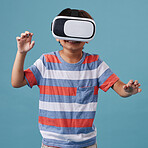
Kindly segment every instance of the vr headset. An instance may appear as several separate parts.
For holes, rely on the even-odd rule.
[[[96,27],[95,23],[92,19],[86,18],[78,17],[78,10],[72,10],[71,16],[59,16],[55,17],[52,23],[51,29],[52,31],[53,36],[57,39],[66,40],[78,41],[87,42],[93,39],[95,35]]]

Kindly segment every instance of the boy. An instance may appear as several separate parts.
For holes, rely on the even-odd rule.
[[[96,129],[93,123],[95,115],[97,103],[98,93],[99,88],[106,92],[110,87],[122,97],[128,97],[139,92],[141,92],[140,85],[137,80],[131,80],[125,85],[111,70],[105,62],[100,59],[98,55],[91,55],[82,51],[84,46],[87,42],[56,39],[62,46],[64,48],[62,50],[42,55],[31,67],[24,71],[23,68],[25,57],[28,51],[32,49],[35,43],[34,41],[31,42],[33,34],[27,31],[21,34],[21,37],[16,37],[18,50],[17,53],[12,72],[12,87],[21,87],[27,84],[31,87],[37,84],[40,90],[39,111],[39,128],[43,138],[42,144],[42,148],[58,147],[67,148],[80,148],[84,147],[91,148],[97,148],[96,139]],[[86,12],[82,10],[78,10],[79,17],[92,19],[92,17]],[[71,16],[72,10],[70,9],[64,9],[58,16]]]

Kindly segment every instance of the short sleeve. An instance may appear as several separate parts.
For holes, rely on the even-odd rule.
[[[43,54],[39,59],[35,61],[36,62],[27,69],[25,70],[24,71],[25,78],[27,82],[27,85],[31,88],[35,85],[39,85],[39,84],[41,77],[42,64],[43,65],[42,63],[44,62],[42,62],[44,58]]]
[[[119,80],[119,77],[114,73],[112,71],[106,63],[99,58],[98,61],[99,61],[98,70],[98,80],[99,88],[106,92],[113,84]]]

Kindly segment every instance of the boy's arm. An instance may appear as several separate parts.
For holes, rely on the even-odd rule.
[[[142,90],[140,87],[139,89],[140,85],[137,80],[133,81],[134,80],[130,80],[127,84],[125,84],[120,80],[118,80],[112,87],[114,91],[118,93],[121,97],[128,97],[132,95],[136,94],[142,91]]]
[[[21,37],[17,37],[16,39],[17,41],[17,45],[18,49],[15,60],[12,71],[11,82],[12,86],[17,88],[20,87],[21,87],[27,84],[27,82],[24,76],[24,68],[23,70],[25,58],[28,51],[32,49],[35,43],[33,40],[31,43],[32,36],[34,34],[27,31],[26,32],[21,34]]]

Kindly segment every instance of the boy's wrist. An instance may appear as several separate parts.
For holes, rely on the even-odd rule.
[[[27,53],[28,52],[20,51],[18,48],[18,52],[17,50],[18,54],[22,55],[26,55]]]
[[[27,52],[20,52],[18,49],[17,54],[18,56],[24,58],[26,57]]]

